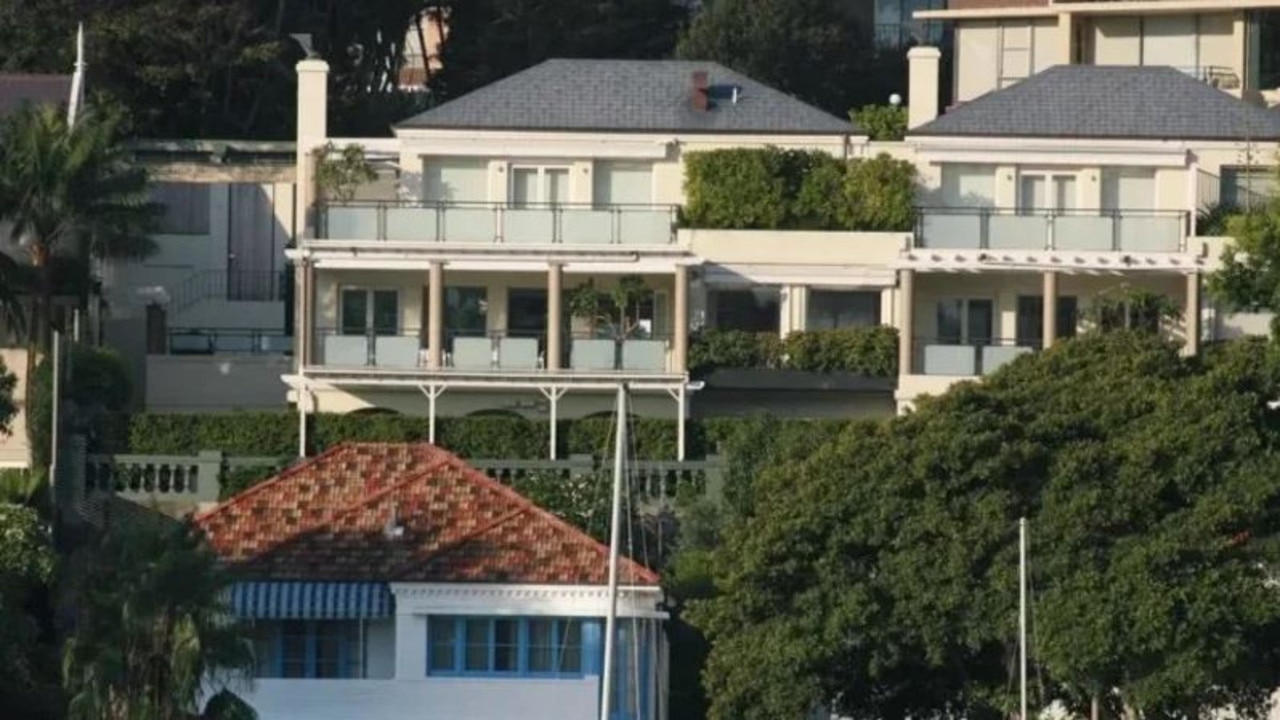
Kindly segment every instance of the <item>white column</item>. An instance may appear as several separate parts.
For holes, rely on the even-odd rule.
[[[442,359],[443,341],[443,317],[444,289],[443,264],[439,261],[434,261],[429,264],[428,303],[428,369],[440,369],[443,365]]]
[[[681,265],[676,267],[674,282],[675,283],[674,294],[673,342],[672,344],[673,352],[672,373],[687,373],[687,357],[689,326],[689,275],[687,266]]]
[[[1201,328],[1201,312],[1200,289],[1201,279],[1199,273],[1191,273],[1186,276],[1186,305],[1184,309],[1186,341],[1184,347],[1184,354],[1191,356],[1198,354],[1200,348]]]
[[[426,677],[427,617],[423,615],[397,613],[395,617],[395,679],[400,680],[422,681]]]
[[[899,306],[898,311],[899,339],[899,375],[912,375],[912,369],[914,322],[914,271],[909,269],[899,270]]]
[[[558,262],[550,262],[548,267],[547,292],[546,370],[553,371],[561,369],[562,338],[561,333],[563,320],[562,305],[563,265]]]
[[[1043,348],[1047,349],[1055,343],[1058,335],[1057,320],[1058,280],[1056,271],[1045,271],[1043,275]]]

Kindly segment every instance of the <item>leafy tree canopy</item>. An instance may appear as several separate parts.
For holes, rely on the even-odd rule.
[[[901,92],[906,73],[904,51],[881,53],[874,46],[870,28],[860,26],[851,4],[832,0],[716,0],[706,3],[680,40],[676,54],[685,59],[713,60],[842,117],[852,108],[884,102],[892,92]]]
[[[773,468],[755,482],[753,509],[733,520],[712,557],[718,596],[697,606],[695,619],[714,643],[705,675],[713,719],[799,717],[822,705],[850,718],[1006,717],[1016,704],[1017,520],[1028,516],[1032,537],[1033,661],[1044,681],[1037,702],[1059,699],[1081,712],[1096,698],[1104,711],[1192,717],[1233,702],[1244,715],[1255,715],[1279,680],[1275,651],[1280,615],[1269,573],[1280,558],[1280,486],[1275,413],[1266,406],[1280,391],[1280,362],[1274,349],[1257,340],[1213,348],[1204,359],[1181,359],[1175,346],[1147,334],[1118,332],[1086,336],[1012,363],[979,384],[964,384],[889,423],[856,425],[808,457]]]
[[[0,503],[0,661],[6,670],[0,677],[0,706],[15,717],[43,718],[51,715],[56,703],[55,667],[47,645],[42,643],[40,622],[33,610],[44,597],[44,592],[52,577],[55,559],[48,530],[35,510],[15,504]]]
[[[1280,312],[1280,196],[1271,199],[1264,209],[1234,214],[1224,219],[1225,231],[1234,240],[1224,250],[1220,269],[1210,277],[1209,290],[1231,310]],[[1273,336],[1278,328],[1273,320]]]

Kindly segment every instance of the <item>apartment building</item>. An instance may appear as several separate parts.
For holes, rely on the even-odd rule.
[[[914,14],[916,22],[946,22],[954,29],[954,102],[963,103],[1054,66],[1065,64],[1171,66],[1237,94],[1280,103],[1276,90],[1280,85],[1280,0],[950,0],[944,9],[923,9]]]
[[[1195,221],[1197,211],[1237,188],[1230,175],[1257,158],[1273,159],[1280,136],[1280,114],[1235,98],[1209,83],[1171,67],[1059,65],[936,116],[937,49],[912,49],[912,88],[909,136],[922,175],[919,226],[912,245],[899,259],[900,353],[899,404],[907,407],[918,394],[942,391],[958,379],[986,374],[1014,358],[1074,334],[1087,323],[1090,304],[1116,287],[1139,288],[1170,299],[1181,308],[1180,318],[1164,328],[1194,354],[1204,338],[1222,334],[1228,318],[1215,317],[1201,290],[1204,273],[1211,271],[1227,238],[1200,237]]]
[[[502,412],[555,420],[606,412],[616,383],[629,382],[637,414],[686,418],[693,390],[687,369],[690,332],[747,318],[784,334],[804,327],[808,287],[834,291],[824,301],[870,304],[870,322],[878,322],[895,280],[886,263],[906,241],[906,235],[707,231],[677,228],[684,183],[683,158],[690,152],[723,148],[772,146],[816,150],[844,159],[866,151],[866,139],[850,124],[711,62],[551,60],[399,123],[393,139],[329,138],[325,124],[327,65],[316,59],[299,64],[298,176],[300,180],[299,241],[289,255],[298,269],[296,372],[286,378],[300,413],[378,411],[436,416]],[[315,188],[316,148],[360,146],[379,176],[343,197]],[[613,315],[581,305],[602,292]],[[630,289],[644,288],[639,302],[610,302]]]

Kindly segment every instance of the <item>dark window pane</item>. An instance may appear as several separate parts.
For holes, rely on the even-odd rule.
[[[529,620],[528,635],[529,647],[528,668],[529,672],[555,672],[555,647],[556,643],[554,621],[547,619]]]
[[[467,619],[466,624],[466,643],[465,670],[472,671],[486,671],[490,669],[489,657],[490,643],[489,639],[490,621],[482,619]]]
[[[709,293],[708,301],[716,330],[738,330],[750,332],[778,332],[780,298],[779,291],[775,288],[762,287],[751,290],[716,290]]]
[[[455,644],[457,632],[457,623],[453,617],[435,617],[430,620],[428,632],[430,640],[429,669],[439,671],[452,671],[457,669]]]
[[[937,315],[936,319],[938,342],[942,344],[960,344],[962,336],[961,308],[963,304],[961,300],[946,300],[937,302]]]
[[[300,678],[307,677],[308,628],[306,621],[288,621],[283,623],[281,627],[282,643],[282,676],[286,678]]]
[[[544,332],[547,321],[547,298],[545,289],[510,289],[508,297],[508,332],[514,336],[539,336]]]
[[[989,300],[970,300],[968,304],[968,340],[971,344],[980,345],[989,345],[993,337],[993,303]]]
[[[1076,296],[1063,296],[1058,299],[1057,314],[1057,333],[1059,338],[1070,338],[1076,336],[1079,319],[1077,300]]]
[[[809,293],[806,322],[806,328],[810,330],[877,326],[880,322],[880,294],[876,292],[856,291],[828,291],[814,290]]]
[[[340,312],[342,335],[365,335],[368,327],[368,293],[364,290],[349,289],[342,291]]]
[[[376,334],[381,335],[394,335],[399,334],[398,299],[395,291],[379,290],[373,292],[373,321]]]
[[[445,332],[467,335],[483,335],[487,328],[487,290],[482,287],[448,287],[445,292],[446,305],[445,320]]]
[[[1017,301],[1017,333],[1016,344],[1025,347],[1040,347],[1043,342],[1043,298],[1039,296],[1018,296]]]
[[[582,645],[581,620],[573,619],[569,620],[561,620],[559,624],[560,631],[559,635],[560,647],[558,671],[568,673],[580,673],[582,669]]]
[[[512,672],[518,669],[519,620],[511,619],[494,620],[494,663],[493,670],[499,672]]]

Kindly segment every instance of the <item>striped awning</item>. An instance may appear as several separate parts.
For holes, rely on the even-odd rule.
[[[231,589],[231,603],[233,611],[239,617],[261,619],[365,619],[386,617],[392,614],[392,597],[387,583],[364,582],[262,581],[236,582]]]

